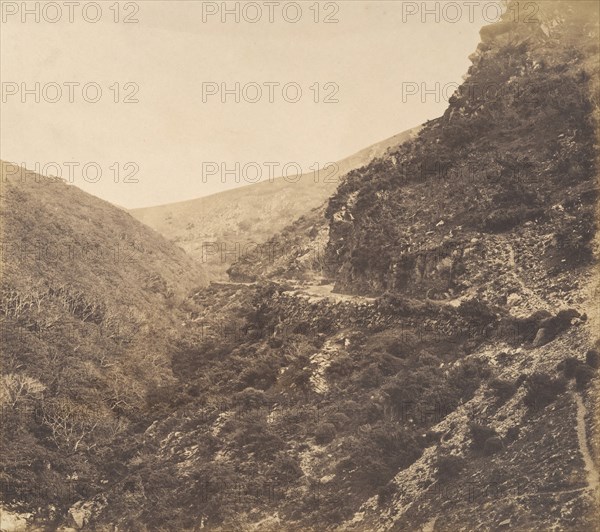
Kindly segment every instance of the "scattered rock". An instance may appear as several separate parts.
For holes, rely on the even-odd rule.
[[[537,332],[532,344],[533,347],[538,347],[543,345],[547,343],[552,339],[548,329],[544,328],[540,328]]]

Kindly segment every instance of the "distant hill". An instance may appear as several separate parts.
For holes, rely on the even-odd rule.
[[[336,174],[329,177],[329,169],[320,172],[316,184],[314,173],[304,174],[295,183],[282,177],[273,180],[245,186],[193,200],[154,207],[130,210],[132,215],[181,247],[193,257],[201,261],[213,279],[227,279],[225,271],[233,262],[251,253],[254,248],[253,244],[260,244],[301,216],[320,206],[336,189],[344,175],[354,169],[362,167],[374,159],[385,154],[388,149],[396,147],[417,134],[420,128],[418,127],[394,136],[360,151],[353,155],[338,162]]]

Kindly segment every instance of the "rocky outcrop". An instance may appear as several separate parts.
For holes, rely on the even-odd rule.
[[[594,148],[594,119],[592,93],[599,80],[592,59],[597,56],[598,25],[568,4],[549,2],[542,5],[538,22],[511,19],[510,8],[502,22],[483,30],[483,37],[464,84],[455,92],[443,117],[427,124],[416,139],[364,168],[351,172],[329,203],[330,240],[328,250],[330,273],[341,291],[376,294],[389,291],[429,294],[464,291],[460,275],[474,263],[481,263],[485,255],[497,255],[498,234],[517,241],[525,236],[534,247],[546,243],[534,259],[546,270],[590,265],[597,188]],[[477,257],[466,257],[471,239],[477,241]],[[518,257],[522,267],[535,271],[536,265]]]

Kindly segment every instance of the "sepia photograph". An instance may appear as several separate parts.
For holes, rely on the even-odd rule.
[[[600,3],[596,0],[74,0],[0,0],[0,532],[600,532]]]

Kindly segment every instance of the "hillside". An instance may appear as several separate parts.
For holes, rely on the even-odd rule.
[[[233,264],[230,273],[241,282],[216,283],[194,294],[185,345],[172,360],[178,385],[158,401],[125,478],[88,503],[90,528],[118,522],[120,528],[250,530],[595,530],[599,496],[598,399],[599,337],[596,212],[598,199],[596,127],[598,118],[598,6],[594,3],[546,2],[538,26],[506,20],[484,31],[467,78],[443,117],[426,125],[418,137],[349,174],[325,208],[312,210],[269,241],[285,250],[271,260]],[[473,100],[467,86],[499,83],[505,90],[494,99]],[[528,98],[515,97],[515,83],[527,88]],[[443,170],[423,171],[425,162]],[[325,243],[324,261],[317,252]]]
[[[153,382],[140,410],[124,413],[127,430],[86,434],[72,454],[48,431],[44,377],[59,373],[61,359],[77,376],[96,367],[82,342],[62,353],[41,348],[27,370],[35,379],[27,400],[38,406],[12,433],[35,466],[17,465],[16,443],[3,464],[11,483],[21,488],[8,507],[29,512],[29,527],[51,524],[86,530],[412,531],[597,530],[600,498],[600,409],[599,212],[598,141],[600,112],[599,9],[597,2],[550,0],[541,4],[537,23],[513,20],[511,4],[502,22],[484,28],[465,82],[453,97],[444,116],[425,125],[419,133],[349,173],[324,206],[322,200],[293,220],[277,218],[282,230],[264,243],[281,251],[231,265],[231,280],[196,288],[183,277],[182,292],[189,296],[163,308],[164,292],[152,297],[159,329],[138,355],[166,346],[156,368],[141,375],[136,361],[126,391]],[[88,379],[85,388],[63,384],[51,392],[100,413],[107,409],[96,395],[118,382]],[[59,207],[47,211],[43,202],[34,204],[41,217],[12,214],[36,234],[44,234]],[[71,498],[45,494],[35,500],[26,490],[34,480],[47,486],[52,478],[57,491],[66,478]],[[96,271],[95,283],[105,282],[106,305],[127,288]],[[160,272],[169,287],[178,268],[166,260]],[[9,205],[36,199],[15,187]],[[14,349],[13,359],[27,365],[31,349]],[[85,313],[82,327],[93,327],[103,314]],[[99,362],[98,376],[109,361],[121,372],[121,356]],[[145,228],[155,246],[173,247]],[[56,503],[54,511],[35,505],[44,498]],[[36,319],[35,305],[27,308],[23,320]],[[135,301],[145,290],[124,294]],[[78,192],[64,204],[77,206]],[[20,282],[19,268],[13,268],[14,283]],[[86,196],[98,208],[113,209]],[[114,219],[133,222],[125,212]],[[51,271],[62,280],[65,268]],[[69,306],[78,316],[82,305]]]
[[[382,293],[386,290],[447,298],[471,293],[480,286],[477,277],[497,265],[515,260],[530,289],[547,282],[549,274],[555,286],[562,274],[572,278],[577,269],[592,264],[591,243],[595,228],[595,207],[597,199],[595,121],[598,115],[597,21],[590,3],[545,2],[542,23],[500,24],[495,31],[485,28],[466,81],[452,98],[444,116],[427,124],[417,138],[366,167],[350,173],[330,201],[327,214],[330,230],[327,258],[338,289],[358,293]],[[495,303],[509,296],[515,283],[497,277]]]
[[[86,494],[96,492],[102,479],[118,464],[110,460],[115,443],[132,436],[143,419],[149,391],[174,381],[169,362],[184,312],[179,309],[185,295],[207,282],[201,268],[181,250],[121,210],[59,180],[29,173],[22,180],[11,164],[2,162],[1,186],[2,228],[2,296],[0,312],[2,335],[2,468],[0,474],[4,503],[19,501],[29,506],[53,505],[63,510],[83,495],[70,480],[76,471]]]
[[[346,173],[367,163],[415,135],[420,128],[414,128],[369,147],[337,163],[337,169],[320,170],[316,183],[314,173],[303,174],[294,183],[291,179],[277,178],[271,182],[267,181],[237,188],[209,196],[184,202],[154,207],[131,210],[132,215],[184,249],[189,255],[201,261],[212,279],[226,279],[225,270],[239,258],[251,256],[257,244],[262,244],[270,237],[302,215],[323,204],[335,190]]]

